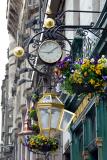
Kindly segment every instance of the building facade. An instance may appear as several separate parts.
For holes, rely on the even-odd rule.
[[[2,132],[1,137],[2,135],[1,140],[2,140],[1,149],[1,156],[0,158],[3,159],[8,159],[12,160],[14,157],[13,149],[12,140],[11,138],[12,134],[13,118],[13,114],[12,109],[13,108],[9,107],[8,102],[8,89],[9,85],[8,87],[9,80],[8,82],[9,78],[9,64],[7,64],[6,67],[6,72],[5,79],[3,81],[1,89],[2,89],[2,99],[1,103],[2,107]]]
[[[9,37],[10,41],[8,55],[8,63],[6,66],[6,75],[3,81],[2,86],[2,137],[3,145],[10,148],[8,149],[2,148],[3,152],[2,159],[9,160],[40,160],[44,159],[43,155],[31,153],[25,146],[20,143],[20,136],[17,135],[22,131],[24,127],[24,123],[26,116],[27,110],[31,105],[31,93],[38,88],[38,81],[40,81],[41,77],[39,73],[34,71],[30,65],[25,56],[19,59],[14,56],[13,49],[18,46],[22,46],[26,53],[28,43],[31,37],[43,30],[43,23],[45,19],[49,17],[54,19],[63,12],[65,13],[62,18],[65,25],[70,25],[73,27],[68,30],[64,30],[63,33],[71,42],[73,51],[73,56],[75,60],[76,57],[81,58],[76,39],[78,29],[82,29],[85,30],[83,26],[93,26],[100,29],[95,30],[91,30],[87,29],[87,36],[83,37],[83,44],[82,49],[87,55],[83,56],[88,56],[95,55],[96,53],[100,55],[105,54],[106,56],[106,40],[107,34],[105,30],[101,29],[107,27],[106,19],[107,1],[105,0],[60,0],[45,0],[41,1],[37,0],[8,0],[7,7],[7,18],[8,22],[7,26],[9,33]],[[92,95],[83,96],[73,95],[68,95],[60,91],[59,94],[61,99],[69,111],[75,112],[76,117],[73,121],[69,130],[61,135],[61,145],[56,153],[50,155],[49,160],[106,160],[107,155],[106,150],[107,146],[106,145],[107,134],[106,123],[103,122],[106,121],[106,113],[107,115],[106,106],[107,102],[105,97],[97,98]],[[42,79],[42,87],[39,88],[40,95],[43,91],[47,91],[49,87],[44,87],[44,83],[48,84],[49,76],[46,80],[43,76]],[[70,49],[68,43],[65,42],[65,48],[66,52],[63,53],[63,56],[68,55]],[[31,44],[28,51],[33,52],[33,48]],[[39,39],[44,39],[44,35],[36,37]],[[71,10],[71,12],[66,12],[67,10]],[[60,20],[59,23],[60,26]]]

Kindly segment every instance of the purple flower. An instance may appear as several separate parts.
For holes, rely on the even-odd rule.
[[[103,76],[101,77],[105,80],[107,80],[107,76]]]
[[[32,106],[31,110],[32,108],[32,110],[36,108],[33,106]]]
[[[59,61],[57,64],[57,67],[61,69],[62,67],[63,69],[64,65],[63,61]]]
[[[74,64],[78,64],[77,60],[76,62],[75,60]]]
[[[57,65],[60,69],[64,68],[64,65],[67,61],[70,65],[71,59],[69,55],[68,57],[66,57],[61,61],[58,62]]]
[[[78,59],[80,60],[74,62],[74,64],[81,64],[79,65],[83,64],[83,60],[82,59]]]
[[[83,59],[80,59],[78,62],[78,64],[81,64],[79,65],[83,64]]]
[[[66,57],[65,57],[63,61],[64,62],[71,62],[71,60],[70,56]]]
[[[96,57],[91,57],[94,58],[94,63],[92,64],[96,64],[94,65],[98,64],[98,61],[100,57],[99,55],[96,55]]]

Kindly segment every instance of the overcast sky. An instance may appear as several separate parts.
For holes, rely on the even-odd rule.
[[[1,88],[2,80],[4,79],[5,71],[5,65],[7,62],[7,51],[9,42],[8,41],[8,34],[7,29],[6,18],[6,14],[7,0],[0,0],[0,105],[1,103]],[[0,108],[0,135],[1,133],[1,106]],[[1,134],[0,136],[1,138]]]

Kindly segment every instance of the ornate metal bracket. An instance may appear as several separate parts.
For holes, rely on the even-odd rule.
[[[83,11],[71,10],[67,10],[63,12],[55,18],[55,26],[49,29],[45,28],[44,28],[36,34],[29,40],[26,50],[26,55],[29,63],[34,70],[38,71],[37,64],[39,60],[39,64],[43,64],[42,68],[41,66],[41,72],[39,69],[39,72],[43,74],[43,72],[48,73],[48,69],[50,65],[49,66],[44,65],[43,61],[42,63],[38,56],[38,49],[41,43],[45,40],[54,40],[58,42],[61,46],[62,50],[63,50],[69,53],[71,57],[72,61],[74,61],[74,58],[75,52],[78,52],[79,55],[82,51],[84,49],[87,54],[92,51],[94,44],[95,46],[96,39],[101,38],[93,31],[98,30],[107,30],[107,29],[103,28],[98,28],[91,24],[92,25],[65,25],[64,22],[64,17],[67,12],[77,12],[96,13],[102,13],[98,11]],[[64,33],[64,31],[77,31],[74,40],[66,37],[66,35],[62,33]],[[91,33],[94,37],[95,41],[91,40],[91,39],[88,34],[90,34]],[[66,50],[66,41],[69,46],[69,50]],[[75,42],[76,46],[75,45],[74,45],[74,41],[77,41]],[[78,43],[77,40],[77,39],[79,39]],[[76,47],[76,51],[75,51],[75,47]],[[31,49],[32,51],[29,50]]]

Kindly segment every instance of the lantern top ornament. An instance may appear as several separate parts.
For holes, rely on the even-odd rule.
[[[57,106],[59,108],[64,109],[64,105],[58,97],[56,93],[44,93],[41,99],[38,101],[37,105],[39,108],[42,104],[42,106],[47,106],[47,105],[51,107],[53,106]]]

